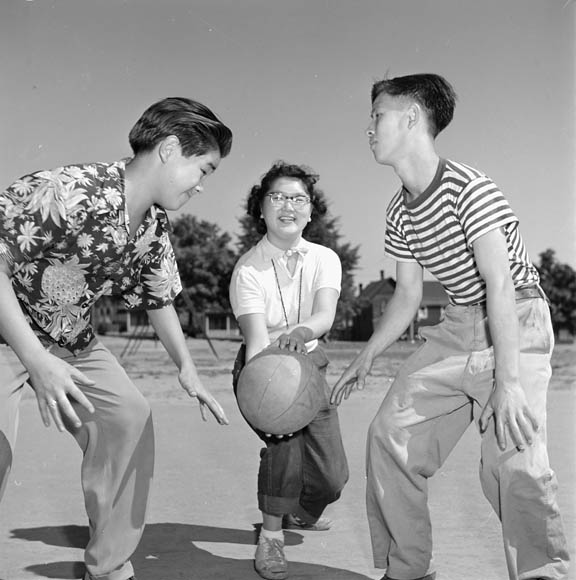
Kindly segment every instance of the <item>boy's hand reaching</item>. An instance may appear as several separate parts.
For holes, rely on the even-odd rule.
[[[190,371],[182,370],[179,374],[179,381],[184,390],[193,398],[198,398],[200,410],[203,421],[207,421],[208,419],[206,408],[211,412],[220,425],[228,425],[229,422],[223,409],[217,401],[203,385],[195,371]]]
[[[35,391],[41,416],[46,428],[53,422],[60,432],[65,430],[65,422],[70,423],[78,429],[82,424],[69,399],[74,400],[90,413],[94,413],[94,407],[77,385],[91,385],[95,383],[80,371],[47,351],[43,355],[35,360],[34,365],[28,367],[31,384]]]
[[[331,404],[340,405],[343,399],[348,399],[350,395],[355,388],[359,390],[364,390],[366,378],[369,373],[373,363],[373,357],[366,352],[362,351],[353,361],[344,372],[333,388],[330,400]]]

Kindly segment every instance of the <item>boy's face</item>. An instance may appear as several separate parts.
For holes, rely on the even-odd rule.
[[[392,165],[399,159],[404,150],[405,139],[409,125],[409,117],[410,101],[382,93],[374,100],[371,113],[371,120],[366,132],[369,138],[369,144],[375,159],[379,164]]]
[[[211,151],[202,155],[186,157],[182,154],[179,144],[171,153],[165,163],[163,184],[157,203],[167,210],[177,210],[184,206],[194,195],[203,192],[203,181],[215,171],[219,164],[221,157],[219,151]]]

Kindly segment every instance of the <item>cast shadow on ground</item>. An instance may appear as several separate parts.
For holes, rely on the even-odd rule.
[[[196,546],[195,542],[225,543],[255,546],[257,534],[257,527],[253,530],[246,530],[174,523],[153,523],[147,525],[143,538],[132,560],[139,580],[261,580],[259,575],[254,571],[252,559],[237,559],[218,556]],[[11,530],[11,536],[16,539],[39,542],[53,546],[83,549],[88,540],[88,528],[83,526],[70,525],[19,529]],[[290,580],[297,580],[370,580],[367,576],[343,569],[290,560]],[[83,577],[85,567],[81,561],[62,561],[29,566],[25,569],[40,577],[70,580]],[[287,531],[285,535],[286,546],[300,545],[304,540],[301,534]]]

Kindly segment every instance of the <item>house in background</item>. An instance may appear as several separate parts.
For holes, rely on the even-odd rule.
[[[381,270],[379,280],[370,283],[364,288],[362,284],[359,285],[359,293],[358,297],[361,305],[360,312],[354,319],[352,327],[351,339],[355,341],[365,341],[369,339],[373,332],[375,325],[382,314],[386,305],[394,293],[396,283],[393,278],[385,278],[383,269]]]
[[[359,298],[362,304],[360,312],[355,318],[352,329],[352,340],[364,341],[369,339],[386,306],[393,295],[396,283],[394,279],[384,275],[384,271],[380,271],[380,279],[370,283],[364,288],[361,284],[359,290]],[[422,301],[418,313],[408,329],[405,337],[412,341],[418,337],[420,328],[438,323],[442,316],[445,308],[449,303],[448,297],[441,284],[437,281],[424,281]]]
[[[210,338],[225,339],[241,339],[241,333],[234,315],[228,311],[224,312],[218,311],[207,311],[204,315],[204,335]]]
[[[98,334],[136,334],[141,335],[154,332],[150,325],[147,314],[144,310],[127,310],[121,298],[117,296],[103,296],[94,306],[92,312],[92,323]],[[231,312],[211,311],[196,313],[189,301],[184,300],[184,304],[189,308],[177,308],[179,319],[184,332],[192,336],[196,335],[219,339],[241,339],[240,331],[235,318]]]
[[[102,296],[92,308],[92,323],[97,333],[101,334],[114,333],[131,333],[138,327],[148,324],[147,316],[145,311],[131,311],[126,309],[122,300],[117,296]]]

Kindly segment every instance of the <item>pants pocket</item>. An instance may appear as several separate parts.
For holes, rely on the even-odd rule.
[[[553,333],[550,318],[549,309],[547,303],[541,299],[531,299],[529,300],[521,301],[517,303],[517,308],[519,323],[520,345],[520,352],[526,353],[543,354],[547,354],[551,352],[553,345]]]

